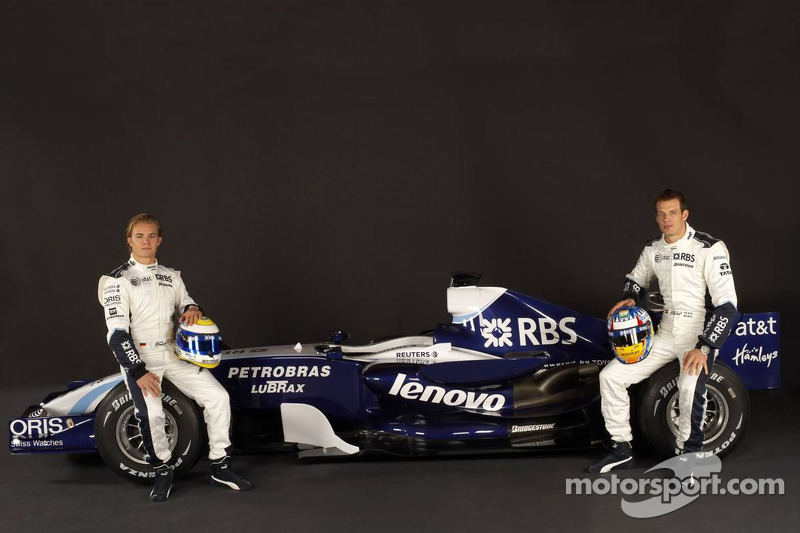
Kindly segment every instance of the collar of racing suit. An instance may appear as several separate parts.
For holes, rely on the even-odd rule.
[[[683,236],[675,242],[671,243],[666,242],[664,234],[661,238],[661,244],[666,247],[675,246],[680,246],[685,244],[689,242],[693,237],[695,232],[688,222],[686,222],[686,230]]]
[[[132,254],[131,254],[128,262],[133,268],[137,268],[141,270],[149,271],[153,271],[157,270],[158,264],[157,259],[154,259],[153,263],[149,264],[143,264],[135,260]]]

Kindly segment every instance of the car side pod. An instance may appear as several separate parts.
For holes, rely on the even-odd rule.
[[[309,445],[315,447],[297,453],[300,459],[329,456],[353,455],[359,452],[359,447],[349,444],[336,435],[327,418],[321,411],[311,405],[296,403],[282,403],[280,407],[284,437],[284,441],[301,445]]]

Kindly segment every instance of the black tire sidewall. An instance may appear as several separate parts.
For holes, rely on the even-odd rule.
[[[97,449],[104,462],[117,474],[126,479],[145,484],[151,484],[154,478],[154,472],[150,465],[134,461],[123,452],[117,443],[116,434],[117,424],[123,413],[134,404],[123,381],[111,390],[96,409],[95,430]],[[164,380],[162,384],[162,404],[165,410],[171,414],[178,426],[178,437],[170,463],[175,466],[176,473],[181,474],[188,472],[197,461],[204,445],[201,418],[197,406],[168,381]]]
[[[677,384],[680,368],[677,360],[660,369],[647,380],[640,391],[637,414],[639,430],[649,448],[659,456],[666,457],[675,453],[676,439],[667,424],[666,410],[678,390]],[[725,403],[728,411],[728,418],[724,428],[720,432],[718,436],[711,441],[704,443],[703,450],[723,457],[731,452],[743,438],[749,421],[749,400],[747,391],[736,373],[729,367],[717,359],[711,370],[711,375],[705,386],[715,388]]]

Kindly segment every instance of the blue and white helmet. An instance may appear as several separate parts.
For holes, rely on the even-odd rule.
[[[642,308],[635,306],[627,306],[614,311],[608,321],[608,335],[616,357],[621,362],[627,364],[637,363],[647,357],[652,347],[653,339],[653,325],[649,314]]]
[[[221,358],[221,337],[218,326],[210,318],[203,316],[193,325],[180,324],[176,332],[175,341],[175,353],[181,359],[205,368],[213,368],[219,365]]]

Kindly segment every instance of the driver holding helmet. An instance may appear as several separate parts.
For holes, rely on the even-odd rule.
[[[179,271],[158,264],[155,253],[162,241],[160,223],[153,215],[139,214],[130,219],[126,229],[126,239],[132,256],[112,273],[99,278],[98,297],[103,307],[108,330],[107,341],[120,366],[123,377],[135,406],[146,459],[155,470],[155,484],[149,498],[154,501],[163,501],[168,498],[172,486],[173,470],[169,445],[165,431],[165,419],[161,397],[161,381],[165,377],[202,408],[208,431],[209,457],[212,462],[211,483],[237,490],[251,490],[251,484],[233,471],[230,465],[229,453],[232,448],[229,438],[231,411],[227,392],[207,369],[219,364],[219,331],[212,321],[204,317],[201,309],[188,294]],[[180,314],[176,350],[173,316]]]
[[[723,242],[693,229],[687,222],[689,214],[683,194],[667,189],[655,197],[655,217],[662,235],[646,244],[632,272],[627,275],[622,299],[613,306],[609,313],[610,336],[617,356],[600,373],[601,408],[607,430],[611,437],[611,454],[587,468],[589,473],[605,473],[613,469],[633,466],[628,387],[647,378],[660,368],[677,358],[682,366],[677,382],[680,411],[676,454],[701,451],[704,438],[702,428],[706,402],[706,383],[718,351],[730,334],[737,314],[737,300],[728,251]],[[649,335],[614,335],[613,327],[635,333],[637,327],[642,332],[641,324],[625,324],[630,308],[640,302],[654,276],[657,280],[666,305],[658,332],[653,338],[651,350],[641,344]],[[641,351],[634,360],[622,361],[637,351]]]

